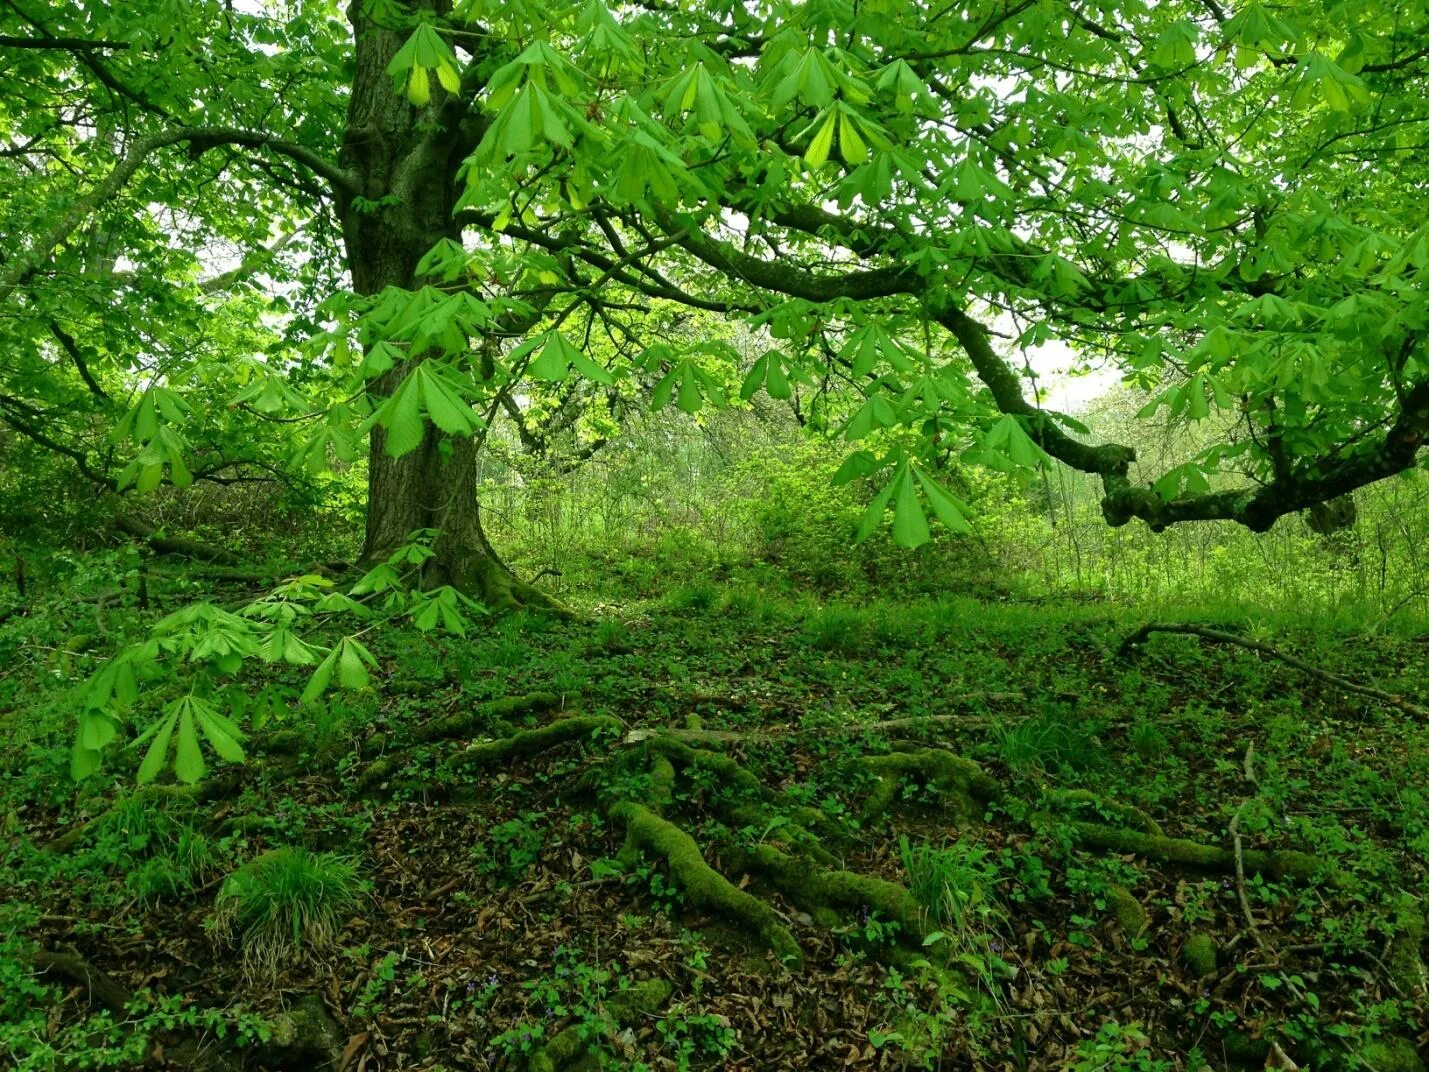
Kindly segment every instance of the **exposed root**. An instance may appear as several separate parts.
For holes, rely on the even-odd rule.
[[[318,995],[309,995],[299,1000],[288,1012],[269,1019],[271,1034],[262,1047],[263,1057],[275,1064],[292,1069],[335,1067],[345,1037]],[[33,957],[36,974],[62,977],[78,985],[84,992],[89,1003],[100,1005],[122,1018],[130,1015],[129,1007],[137,998],[131,991],[73,951],[40,951]],[[212,1041],[184,1040],[171,1049],[171,1058],[188,1067],[216,1068],[221,1066],[212,1054]]]
[[[1128,827],[1152,835],[1162,835],[1163,830],[1154,818],[1140,808],[1105,798],[1087,789],[1047,789],[1043,795],[1044,804],[1053,810],[1070,816],[1090,812],[1098,816],[1117,819]]]
[[[672,991],[671,985],[663,979],[652,979],[606,996],[604,1007],[616,1027],[632,1027],[642,1016],[654,1014],[666,1003]],[[595,1040],[588,1037],[586,1024],[572,1024],[555,1035],[538,1051],[532,1055],[527,1066],[529,1072],[556,1072],[577,1062],[591,1051]]]
[[[1122,885],[1110,885],[1107,890],[1108,909],[1127,941],[1132,941],[1144,934],[1149,925],[1150,919],[1149,914],[1138,898]]]
[[[96,1003],[120,1015],[125,1015],[128,1003],[134,999],[132,993],[105,973],[91,965],[79,954],[72,951],[58,952],[40,951],[34,955],[34,966],[37,974],[59,976],[79,985],[84,991],[90,1004]]]
[[[1407,999],[1422,998],[1429,994],[1429,971],[1421,954],[1426,935],[1426,921],[1424,912],[1415,898],[1408,894],[1402,894],[1395,907],[1395,930],[1389,945],[1387,960],[1390,978],[1402,997]]]
[[[670,736],[658,736],[645,741],[645,747],[648,751],[665,757],[679,769],[698,769],[707,771],[715,775],[735,791],[758,798],[767,795],[764,785],[754,774],[733,758],[708,749],[695,748]]]
[[[546,692],[534,692],[524,695],[507,697],[480,704],[468,710],[429,722],[417,727],[413,735],[415,742],[427,743],[465,736],[478,731],[487,731],[518,716],[530,714],[541,714],[560,707],[565,699],[560,694]]]
[[[1190,936],[1183,945],[1181,952],[1181,958],[1191,975],[1198,980],[1214,974],[1218,967],[1219,951],[1214,938],[1204,933],[1197,933]]]
[[[977,763],[942,749],[924,748],[866,757],[862,764],[874,775],[875,783],[861,814],[861,820],[866,826],[881,816],[895,804],[902,777],[918,779],[934,790],[942,803],[964,819],[978,818],[982,812],[982,804],[999,797],[1000,787]]]
[[[544,726],[518,732],[509,736],[491,741],[474,743],[446,760],[448,768],[465,770],[485,768],[518,757],[535,755],[572,740],[588,738],[602,729],[617,734],[621,727],[620,721],[611,716],[577,715],[559,719]]]
[[[819,920],[830,909],[879,911],[888,919],[897,921],[905,934],[920,939],[925,933],[924,914],[917,902],[905,887],[885,880],[848,871],[826,869],[809,860],[792,857],[766,843],[742,849],[739,854],[742,868],[762,876],[794,903]]]
[[[627,800],[614,803],[608,810],[609,818],[625,826],[630,846],[664,860],[670,873],[694,907],[725,917],[745,927],[763,945],[771,949],[780,960],[799,970],[804,964],[803,953],[793,935],[779,920],[772,907],[765,901],[739,889],[707,863],[696,842],[685,831],[642,804]]]
[[[1161,836],[1094,823],[1060,821],[1044,813],[1034,818],[1039,825],[1057,825],[1072,832],[1075,840],[1084,845],[1122,853],[1131,853],[1178,864],[1218,871],[1233,872],[1236,866],[1236,855],[1233,850],[1165,836]],[[1243,854],[1244,870],[1260,873],[1275,879],[1310,880],[1321,874],[1334,874],[1333,866],[1317,856],[1294,850],[1246,850]]]
[[[65,832],[43,846],[42,851],[53,854],[63,854],[72,851],[90,831],[121,805],[137,799],[155,805],[168,800],[190,801],[196,803],[212,803],[232,796],[240,783],[240,775],[237,767],[193,785],[149,785],[138,788],[129,796],[116,801],[108,808],[88,819],[70,826]]]
[[[907,717],[863,723],[855,722],[826,725],[800,726],[774,732],[709,730],[693,724],[683,729],[635,729],[626,736],[626,743],[638,743],[656,735],[665,735],[693,744],[764,743],[834,736],[854,736],[862,734],[898,732],[950,725],[975,726],[984,724],[982,719],[958,714],[944,714]],[[1024,702],[1027,696],[1020,692],[965,693],[957,699],[960,704],[972,706],[988,702]],[[730,698],[716,698],[695,694],[678,697],[685,702],[735,708],[741,706],[740,702]]]
[[[479,555],[469,564],[476,592],[484,606],[493,614],[500,615],[525,611],[534,611],[569,620],[579,617],[574,610],[541,589],[521,581],[502,563],[491,555]]]

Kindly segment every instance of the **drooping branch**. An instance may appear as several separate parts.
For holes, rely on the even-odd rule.
[[[959,342],[1001,413],[1019,417],[1031,437],[1052,457],[1075,469],[1101,478],[1103,487],[1102,513],[1110,525],[1120,526],[1137,517],[1157,531],[1180,522],[1202,520],[1230,520],[1256,531],[1267,531],[1279,517],[1315,506],[1412,467],[1429,435],[1429,379],[1403,394],[1399,416],[1379,442],[1320,471],[1325,459],[1316,459],[1261,486],[1199,493],[1166,500],[1150,486],[1133,486],[1128,475],[1136,451],[1122,444],[1089,445],[1062,430],[1053,416],[1026,399],[1018,372],[991,346],[987,329],[967,313],[958,299],[942,292],[911,269],[891,267],[822,274],[753,256],[667,214],[660,216],[661,227],[678,238],[681,247],[709,266],[768,291],[820,302],[844,298],[866,300],[903,294],[921,298],[932,317]],[[788,222],[805,231],[820,230],[837,218],[819,209],[794,214]],[[860,253],[874,254],[882,244],[867,231],[858,241]]]

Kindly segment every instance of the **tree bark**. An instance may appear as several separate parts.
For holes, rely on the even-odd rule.
[[[383,28],[362,13],[363,4],[352,3],[349,14],[354,29],[356,65],[340,163],[356,177],[356,196],[339,193],[339,205],[352,284],[359,295],[376,295],[388,287],[414,288],[418,261],[441,239],[461,237],[454,216],[457,170],[470,148],[470,134],[462,129],[464,118],[438,86],[433,89],[433,103],[421,109],[410,104],[385,71],[408,31]],[[386,430],[374,428],[369,445],[368,508],[362,563],[382,560],[419,528],[441,530],[422,580],[427,585],[450,584],[500,612],[524,606],[561,609],[555,601],[517,579],[495,553],[482,527],[476,488],[476,447],[469,439],[447,437],[429,424],[421,447],[397,459],[386,453]],[[373,394],[387,397],[427,355],[417,354],[373,383]],[[438,9],[442,0],[420,0],[413,8]]]

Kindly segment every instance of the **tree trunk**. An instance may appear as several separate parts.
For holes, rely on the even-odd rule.
[[[380,28],[362,13],[363,4],[353,1],[350,11],[356,45],[356,66],[341,158],[343,165],[360,177],[362,202],[346,197],[339,205],[349,268],[356,293],[374,296],[390,286],[412,289],[418,260],[442,238],[460,239],[453,219],[457,168],[473,144],[458,109],[443,109],[443,93],[434,87],[432,105],[419,109],[410,104],[385,71],[408,31]],[[422,582],[428,585],[450,584],[498,611],[525,606],[561,609],[555,601],[517,579],[496,555],[483,531],[476,491],[476,446],[468,439],[447,437],[429,425],[422,446],[398,459],[386,454],[386,431],[375,427],[370,439],[366,536],[361,560],[366,564],[383,559],[418,529],[441,530]],[[373,383],[374,394],[387,397],[426,355],[419,354]],[[413,7],[433,9],[432,0],[424,0]]]

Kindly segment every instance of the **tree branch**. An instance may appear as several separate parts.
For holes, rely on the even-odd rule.
[[[131,46],[129,42],[120,42],[67,37],[19,37],[7,35],[0,35],[0,48],[35,49],[46,49],[72,51],[99,50],[128,50]]]
[[[236,144],[265,148],[295,160],[325,179],[342,193],[353,194],[358,190],[356,177],[306,147],[259,132],[236,128],[204,127],[169,130],[137,140],[115,164],[106,177],[87,194],[77,199],[55,224],[35,239],[28,248],[10,261],[0,278],[0,305],[8,300],[11,295],[85,219],[122,190],[149,156],[161,149],[185,142],[189,143],[195,155],[220,144]]]

